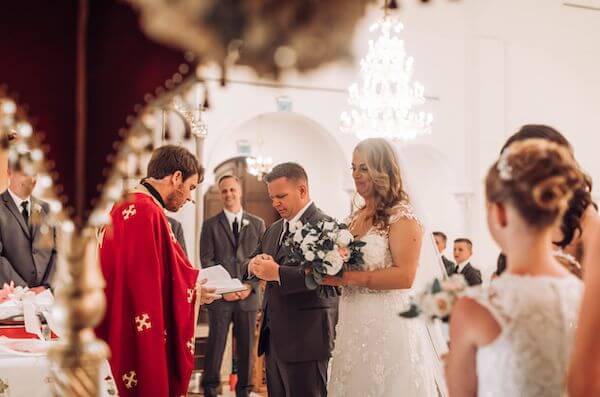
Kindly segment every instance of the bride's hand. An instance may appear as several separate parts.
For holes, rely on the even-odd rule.
[[[326,276],[323,280],[322,284],[332,286],[365,286],[365,280],[366,272],[352,271],[345,271],[342,277]]]
[[[343,286],[343,278],[339,277],[331,276],[325,276],[321,284],[323,285],[330,286]]]

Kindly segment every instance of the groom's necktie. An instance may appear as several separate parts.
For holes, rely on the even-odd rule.
[[[284,243],[286,239],[289,235],[290,234],[289,227],[289,222],[286,220],[284,220],[284,227],[283,232],[281,236],[280,242],[280,246],[284,245]]]

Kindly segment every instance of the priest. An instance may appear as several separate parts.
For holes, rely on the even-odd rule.
[[[107,342],[111,350],[110,365],[121,397],[149,397],[182,396],[186,394],[194,364],[195,302],[198,293],[201,303],[209,303],[217,297],[214,292],[197,285],[198,270],[192,267],[177,240],[164,213],[164,209],[175,212],[191,199],[191,193],[202,180],[204,171],[192,153],[182,147],[167,145],[155,150],[148,165],[147,176],[140,185],[114,206],[111,212],[112,223],[101,231],[99,242],[100,265],[106,282],[105,292],[107,308],[105,317],[96,330],[97,336]]]

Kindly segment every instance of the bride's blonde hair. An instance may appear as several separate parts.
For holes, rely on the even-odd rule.
[[[354,150],[360,152],[366,159],[368,173],[373,183],[373,191],[375,203],[375,209],[373,215],[371,213],[372,223],[375,227],[384,228],[389,225],[389,218],[395,210],[394,207],[403,202],[408,202],[409,198],[403,187],[400,168],[395,151],[391,143],[384,139],[380,138],[370,138],[362,141],[356,146]]]

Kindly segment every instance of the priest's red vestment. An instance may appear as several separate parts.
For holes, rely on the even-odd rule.
[[[140,187],[120,203],[115,204],[111,212],[112,223],[101,232],[99,243],[100,264],[106,283],[105,291],[107,306],[105,318],[96,329],[97,336],[107,342],[111,350],[110,364],[120,396],[159,397],[177,397],[186,395],[194,363],[194,325],[195,285],[199,271],[192,267],[176,239],[160,205],[144,188]]]

